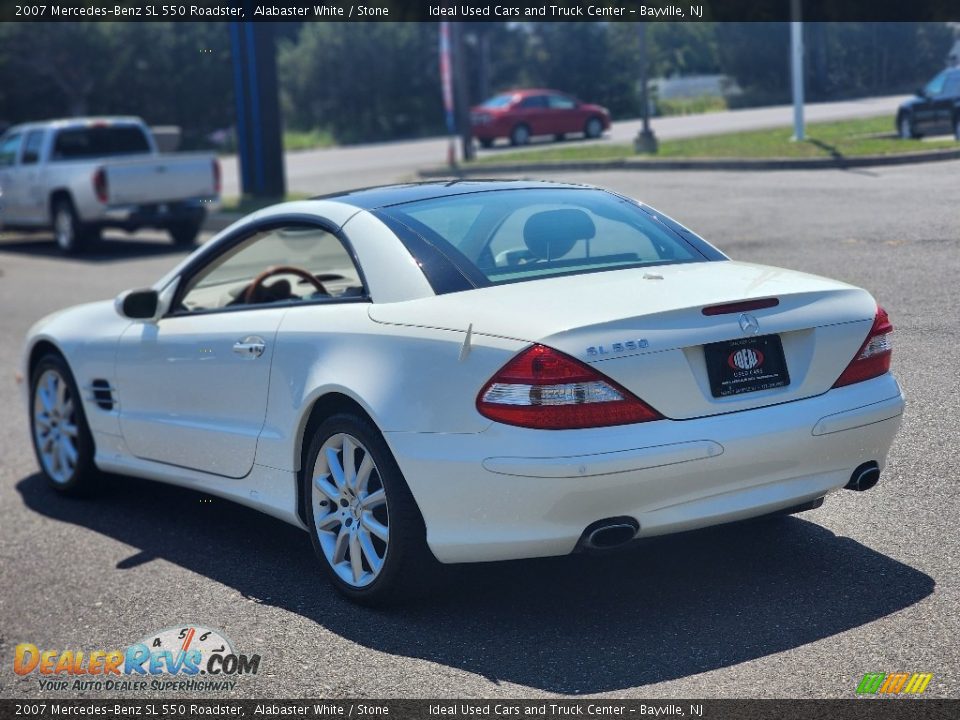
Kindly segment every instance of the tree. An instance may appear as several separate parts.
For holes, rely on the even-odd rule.
[[[0,119],[8,123],[62,116],[133,114],[143,117],[149,124],[174,124],[183,127],[185,147],[201,147],[212,130],[232,126],[234,114],[229,37],[224,23],[65,23],[0,23]]]
[[[443,133],[444,121],[438,64],[438,28],[436,23],[398,23],[304,23],[296,43],[282,41],[278,58],[281,83],[281,100],[287,126],[305,130],[328,128],[339,142],[384,140]]]

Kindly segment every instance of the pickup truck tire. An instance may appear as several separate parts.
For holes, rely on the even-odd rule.
[[[89,226],[82,223],[79,218],[72,202],[68,197],[59,197],[54,201],[52,211],[53,226],[57,245],[64,254],[71,255],[80,254],[99,239],[100,232],[99,228]]]
[[[194,245],[199,234],[204,219],[201,217],[197,219],[179,221],[168,226],[167,229],[175,245],[182,247],[188,247]]]

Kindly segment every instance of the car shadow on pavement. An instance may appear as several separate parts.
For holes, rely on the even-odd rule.
[[[121,261],[178,254],[186,254],[188,250],[193,251],[194,247],[188,248],[178,247],[166,239],[156,239],[114,237],[108,236],[85,252],[74,256],[65,256],[58,247],[52,237],[43,235],[23,236],[5,236],[0,243],[0,253],[11,253],[56,259],[75,262],[98,263]]]
[[[321,576],[306,533],[244,507],[184,489],[128,478],[109,478],[106,492],[92,502],[58,497],[38,474],[21,480],[16,486],[28,508],[52,519],[84,527],[139,549],[116,566],[118,571],[160,558],[234,588],[250,599],[304,616],[342,637],[378,651],[427,660],[482,675],[494,682],[510,682],[554,693],[581,694],[615,691],[697,674],[785,651],[847,631],[911,606],[934,592],[933,578],[849,538],[840,537],[814,523],[793,516],[755,521],[644,541],[636,549],[609,554],[443,568],[440,588],[424,600],[380,612],[357,607],[341,599]],[[217,547],[217,553],[197,553],[196,547]]]

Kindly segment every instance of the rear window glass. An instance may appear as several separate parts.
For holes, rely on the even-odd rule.
[[[53,159],[62,160],[103,157],[108,156],[146,153],[150,152],[150,146],[142,129],[136,126],[100,126],[64,129],[57,134],[53,151]]]
[[[467,276],[482,275],[490,285],[545,277],[660,264],[703,261],[707,259],[680,236],[632,202],[601,190],[583,189],[537,189],[481,192],[414,202],[388,208],[386,213],[404,224],[447,255],[451,262],[465,266]]]
[[[503,108],[509,106],[513,100],[513,96],[508,94],[502,94],[489,99],[482,104],[482,107],[491,108]]]

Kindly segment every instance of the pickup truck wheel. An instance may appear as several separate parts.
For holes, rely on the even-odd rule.
[[[175,245],[182,247],[187,247],[191,246],[195,243],[201,228],[202,220],[190,220],[174,223],[167,227],[168,231]]]
[[[88,245],[98,239],[99,229],[86,226],[79,219],[72,203],[68,198],[61,198],[55,201],[53,209],[53,225],[57,244],[63,253],[70,255],[78,254],[84,251]]]

